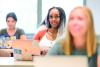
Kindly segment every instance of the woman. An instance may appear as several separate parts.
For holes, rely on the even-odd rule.
[[[8,27],[4,29],[0,30],[0,35],[8,39],[12,39],[10,40],[17,39],[26,39],[26,37],[24,31],[22,29],[16,28],[17,18],[16,14],[13,12],[11,12],[7,14],[6,19],[7,25]]]
[[[50,48],[52,48],[56,40],[63,34],[64,30],[63,30],[65,26],[66,18],[66,17],[65,13],[63,9],[59,7],[53,7],[49,9],[47,16],[43,23],[45,23],[45,24],[47,27],[47,29],[39,31],[34,37],[35,40],[39,40],[39,44],[41,48],[41,49],[43,52],[43,54],[46,54]]]
[[[76,8],[72,10],[69,16],[68,24],[67,29],[66,37],[65,38],[60,40],[61,41],[57,42],[51,50],[52,51],[49,51],[48,55],[86,55],[88,57],[89,67],[97,67],[97,57],[99,57],[98,55],[100,54],[98,50],[100,49],[99,46],[100,46],[97,42],[96,40],[96,36],[94,28],[93,19],[92,14],[89,8],[85,7],[76,7]],[[99,62],[100,64],[100,60],[98,60],[98,63],[100,66]]]

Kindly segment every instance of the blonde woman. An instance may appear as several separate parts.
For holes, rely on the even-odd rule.
[[[99,57],[100,51],[99,52],[99,48],[100,50],[99,45],[96,40],[96,35],[95,33],[93,19],[92,14],[89,8],[85,7],[77,7],[73,9],[70,14],[69,17],[67,28],[67,30],[65,38],[56,43],[52,49],[50,50],[52,51],[49,51],[48,55],[86,55],[88,57],[89,67],[97,67],[97,57]],[[99,66],[100,61],[98,58],[98,66]]]

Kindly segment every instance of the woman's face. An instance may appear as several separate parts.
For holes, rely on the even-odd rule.
[[[16,22],[12,17],[8,17],[7,20],[7,22],[8,28],[12,29],[15,28]]]
[[[60,17],[58,9],[55,8],[51,10],[49,16],[49,21],[51,25],[52,28],[58,28],[58,27],[60,23]]]
[[[69,19],[68,28],[69,31],[73,37],[82,36],[86,35],[87,31],[87,25],[88,27],[87,23],[87,19],[83,11],[84,10],[79,9],[75,9],[75,10],[71,12]]]

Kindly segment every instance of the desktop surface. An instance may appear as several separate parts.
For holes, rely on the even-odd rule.
[[[88,67],[88,65],[87,58],[82,56],[73,56],[75,57],[71,56],[66,56],[68,57],[64,56],[34,56],[33,59],[33,61],[18,61],[16,60],[12,57],[0,57],[0,67]]]

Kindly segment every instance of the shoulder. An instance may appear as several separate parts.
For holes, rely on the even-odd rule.
[[[0,30],[0,34],[2,34],[7,33],[7,29],[5,28]]]
[[[17,34],[24,34],[24,30],[23,29],[17,28],[16,31]]]
[[[46,24],[45,26],[44,24],[42,25],[38,28],[38,31],[47,30]]]
[[[23,31],[23,29],[17,28],[18,33],[19,31]]]
[[[39,31],[35,34],[34,39],[37,40],[41,40],[41,39],[45,34],[47,31],[48,30],[43,30]]]
[[[19,28],[18,27],[16,31],[19,32],[23,32],[24,30]]]
[[[41,33],[41,35],[46,33],[48,31],[46,30],[42,30],[38,32],[40,35]]]

